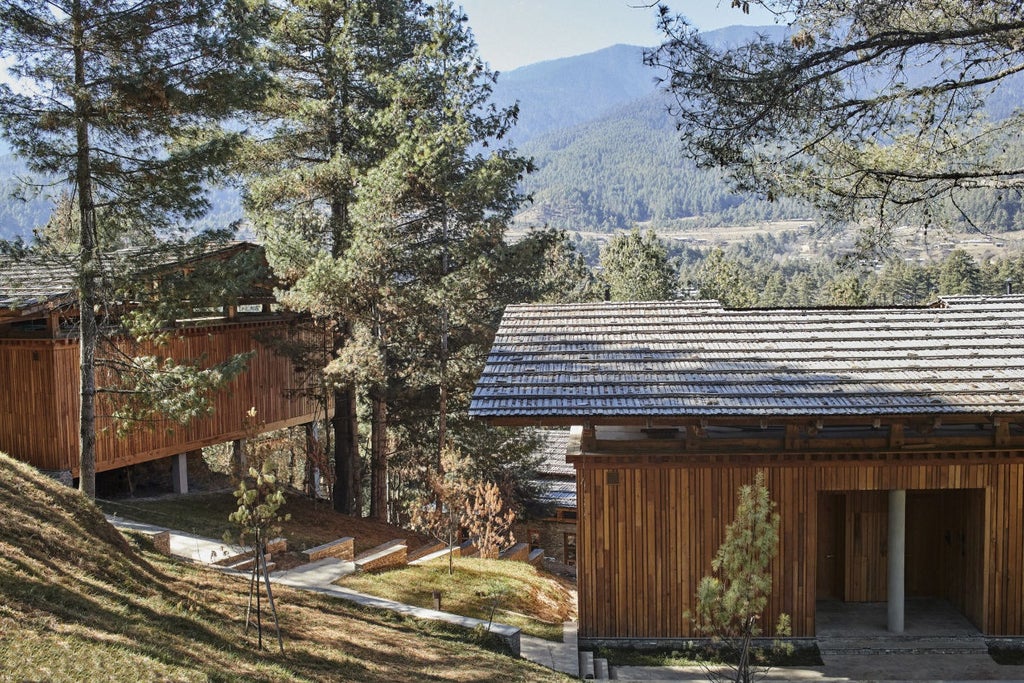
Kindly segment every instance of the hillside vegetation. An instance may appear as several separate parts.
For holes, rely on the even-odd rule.
[[[540,667],[467,644],[465,631],[450,632],[388,614],[360,610],[341,602],[280,587],[275,590],[286,647],[285,655],[257,651],[254,636],[242,637],[247,582],[208,569],[170,561],[126,541],[83,496],[0,453],[0,609],[0,681],[229,681],[345,680],[358,681],[435,680],[481,681],[502,680],[554,681],[566,679]]]

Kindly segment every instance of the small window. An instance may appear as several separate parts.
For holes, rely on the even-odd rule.
[[[564,533],[564,564],[572,566],[576,565],[576,533]]]

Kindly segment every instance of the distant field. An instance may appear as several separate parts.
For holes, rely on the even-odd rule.
[[[939,260],[953,249],[963,249],[980,261],[1020,254],[1024,248],[1024,230],[999,233],[953,232],[936,229],[927,232],[918,227],[897,228],[895,235],[897,247],[904,258],[925,263]],[[732,244],[741,243],[759,234],[775,234],[795,230],[800,236],[800,244],[807,244],[812,238],[826,242],[851,245],[853,241],[849,235],[831,235],[816,226],[811,220],[792,220],[737,226],[703,226],[695,224],[691,227],[655,228],[655,232],[663,239],[679,241],[696,248],[725,247]],[[573,231],[579,235],[604,244],[616,233],[589,231]],[[529,229],[516,224],[508,232],[513,241],[526,234]]]

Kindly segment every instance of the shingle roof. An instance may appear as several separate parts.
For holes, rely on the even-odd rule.
[[[538,482],[542,489],[538,499],[540,502],[552,504],[562,507],[569,508],[575,508],[577,505],[577,492],[575,479],[570,480],[543,480]]]
[[[75,265],[73,255],[62,257],[53,256],[47,257],[32,256],[22,259],[0,259],[0,312],[24,310],[32,311],[47,303],[54,305],[73,300],[75,289]],[[241,250],[260,248],[250,242],[224,242],[205,244],[197,253],[183,258],[180,253],[170,250],[165,253],[158,250],[131,248],[118,250],[108,255],[103,266],[112,272],[130,265],[146,270],[170,266],[182,266],[204,258],[227,256]]]
[[[1024,412],[1024,297],[951,297],[930,308],[731,310],[682,302],[613,303],[509,306],[503,318],[471,403],[470,414],[484,419],[525,418],[552,423],[569,418],[748,416],[799,416],[1014,413]]]
[[[566,462],[566,456],[570,439],[570,431],[566,429],[551,429],[549,430],[537,430],[537,436],[541,441],[535,453],[543,459],[537,468],[539,473],[555,477],[575,477],[574,467]]]
[[[70,294],[74,285],[74,271],[70,264],[55,261],[47,262],[33,261],[7,262],[0,263],[0,309],[11,309],[32,307],[53,299]]]

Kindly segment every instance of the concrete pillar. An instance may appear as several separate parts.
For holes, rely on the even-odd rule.
[[[902,633],[904,629],[905,595],[905,560],[906,490],[889,490],[888,511],[888,630],[893,633]]]
[[[187,453],[173,455],[171,460],[172,464],[171,471],[172,485],[174,493],[179,494],[183,494],[188,493]]]

